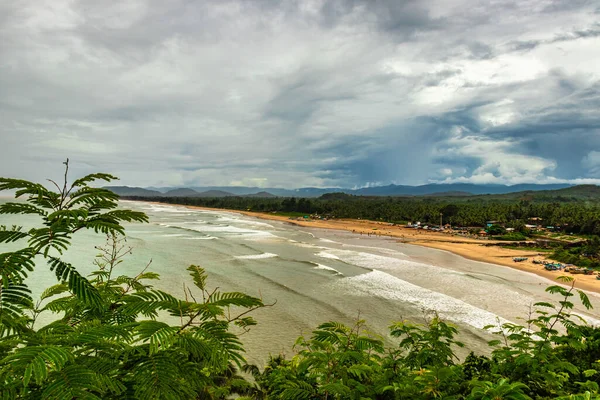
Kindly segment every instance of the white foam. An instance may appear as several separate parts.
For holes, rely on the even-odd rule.
[[[148,210],[149,212],[158,213],[170,213],[185,214],[192,215],[193,211],[189,209],[185,208],[178,207],[172,206],[167,206],[151,205],[148,207],[143,207],[144,210]]]
[[[373,246],[369,246],[350,244],[341,244],[345,247],[360,248],[368,249],[372,249],[385,254],[400,256],[406,256],[406,254],[399,251],[382,247]]]
[[[316,254],[316,255],[320,257],[330,259],[339,260],[341,259],[337,256],[333,254],[326,252],[323,251]]]
[[[262,222],[249,219],[241,218],[237,218],[226,216],[219,215],[219,221],[222,222],[238,224],[254,226],[258,226],[270,228],[274,228],[274,226],[270,224]]]
[[[299,231],[301,232],[311,236],[311,237],[315,238],[315,235],[312,233],[304,231]]]
[[[469,304],[465,302],[437,292],[417,286],[381,271],[374,270],[368,273],[335,281],[331,285],[342,288],[354,295],[368,297],[375,296],[412,304],[417,307],[427,310],[435,310],[442,318],[457,322],[464,323],[482,330],[487,325],[497,325],[499,320],[501,324],[511,322],[492,313]]]
[[[329,239],[321,238],[319,240],[326,243],[341,244],[340,242],[337,242]]]
[[[269,253],[263,253],[261,254],[253,255],[235,256],[236,259],[255,260],[253,259],[264,259],[273,258],[278,256],[277,254]]]
[[[587,324],[592,326],[595,327],[600,327],[600,320],[597,319],[577,312],[571,312],[571,314],[576,315],[582,318]]]
[[[343,274],[334,268],[321,264],[316,264],[318,265],[313,268],[315,269],[331,271],[336,273],[336,275],[343,275]]]
[[[335,258],[354,265],[369,269],[390,270],[412,272],[419,270],[421,273],[438,274],[443,274],[446,278],[450,275],[456,275],[463,276],[467,274],[459,271],[451,270],[433,265],[407,260],[364,252],[338,249],[328,249],[328,252],[322,252],[316,255],[327,258]]]
[[[164,234],[159,236],[163,237],[185,237],[188,235],[182,234]]]
[[[189,240],[216,240],[219,238],[212,236],[206,236],[204,237],[185,237],[182,239]]]
[[[536,301],[531,295],[516,291],[502,283],[496,283],[488,281],[481,285],[474,284],[477,277],[477,272],[467,273],[437,266],[398,258],[348,250],[330,249],[329,253],[337,257],[341,261],[367,269],[384,271],[427,287],[431,287],[444,292],[453,292],[453,295],[465,301],[487,308],[499,303],[512,304],[515,309],[519,309]],[[470,288],[466,291],[456,290],[465,286]]]
[[[325,250],[330,248],[324,247],[302,242],[293,241],[292,244],[293,242],[295,246],[303,248],[318,249]]]
[[[237,227],[229,225],[219,225],[203,224],[189,223],[179,227],[203,233],[218,233],[228,235],[233,235],[247,237],[267,237],[277,237],[268,231],[257,230]],[[177,223],[170,223],[174,225],[165,224],[161,224],[162,226],[169,227],[178,226]]]

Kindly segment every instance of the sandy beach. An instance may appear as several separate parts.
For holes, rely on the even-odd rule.
[[[575,287],[592,292],[600,293],[600,280],[597,280],[595,275],[573,275],[559,271],[547,271],[540,265],[532,263],[533,259],[554,261],[535,251],[526,249],[518,250],[489,245],[497,242],[486,239],[473,239],[447,233],[418,230],[376,221],[345,219],[315,220],[311,219],[299,219],[265,213],[191,206],[185,207],[208,210],[234,212],[261,219],[279,221],[299,226],[316,228],[342,230],[354,233],[358,235],[397,238],[399,242],[448,251],[471,260],[501,265],[531,273],[553,280],[562,275],[573,276],[576,280]],[[527,257],[528,261],[514,262],[512,257]]]

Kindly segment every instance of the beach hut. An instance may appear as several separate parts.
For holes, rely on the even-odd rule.
[[[481,236],[487,236],[487,232],[485,230],[481,230],[477,233]]]

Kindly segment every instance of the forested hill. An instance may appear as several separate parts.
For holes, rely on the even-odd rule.
[[[216,190],[229,195],[241,196],[246,195],[254,195],[260,192],[280,197],[315,198],[327,193],[338,192],[363,196],[413,196],[436,195],[476,195],[487,194],[494,195],[528,191],[555,190],[572,187],[568,184],[521,184],[512,186],[492,184],[485,185],[465,183],[442,184],[436,183],[417,186],[393,185],[370,187],[356,189],[342,188],[314,188],[310,187],[294,189],[243,187],[236,186],[228,187],[219,187],[215,186],[182,188],[173,188],[169,187],[159,188],[141,188],[122,186],[111,186],[106,188],[122,196],[131,196],[135,195],[146,196],[174,196],[178,197],[197,196],[203,193],[211,193]]]
[[[486,200],[516,200],[528,200],[540,202],[552,202],[556,201],[560,202],[575,201],[583,201],[600,202],[600,186],[594,185],[580,185],[556,190],[530,191],[532,190],[526,191],[496,195],[488,195],[476,196],[475,198]],[[473,200],[472,196],[466,200]]]

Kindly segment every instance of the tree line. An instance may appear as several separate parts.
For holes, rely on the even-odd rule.
[[[393,223],[420,222],[430,224],[439,224],[441,215],[443,223],[461,227],[483,227],[489,221],[496,221],[509,227],[520,229],[533,218],[541,218],[541,224],[570,233],[593,235],[600,235],[600,203],[576,202],[535,202],[524,200],[501,201],[465,200],[453,200],[446,198],[425,197],[409,198],[387,197],[366,197],[349,195],[341,193],[325,194],[319,198],[271,198],[229,197],[212,198],[194,197],[168,197],[162,198],[126,197],[133,200],[157,201],[165,203],[262,212],[270,212],[315,214],[340,218],[379,220]]]

